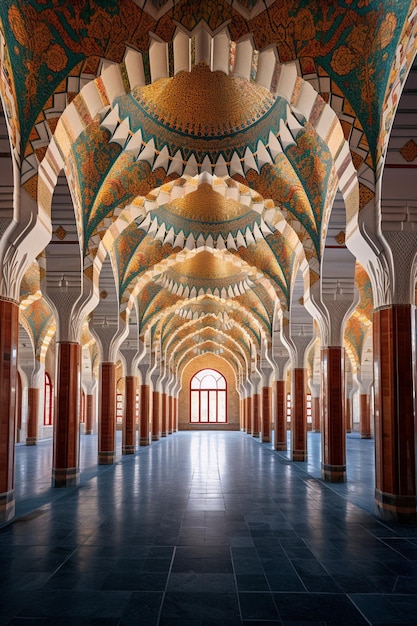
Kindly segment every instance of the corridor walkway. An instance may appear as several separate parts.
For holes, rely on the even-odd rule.
[[[292,464],[286,456],[240,432],[181,432],[141,449],[132,457],[119,457],[115,466],[95,466],[97,438],[82,436],[82,472],[80,488],[72,490],[50,490],[51,442],[43,442],[36,448],[16,446],[16,520],[0,529],[0,624],[71,626],[97,625],[224,626],[267,623],[294,626],[350,626],[417,623],[417,528],[388,526],[372,516],[373,468],[373,443],[353,436],[348,438],[348,458],[352,485],[329,486],[318,480],[319,435],[309,434],[309,464]],[[360,479],[354,488],[354,475]]]

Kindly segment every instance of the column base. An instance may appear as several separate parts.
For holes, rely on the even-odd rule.
[[[371,434],[365,433],[361,433],[360,436],[361,439],[370,439],[372,438]]]
[[[384,521],[400,523],[417,523],[417,500],[416,496],[403,496],[381,492],[382,491],[375,489],[375,512],[378,517]]]
[[[122,448],[122,455],[127,455],[136,453],[135,452],[135,446],[133,445],[123,445]]]
[[[14,518],[15,512],[15,507],[14,490],[10,490],[10,491],[0,494],[0,525],[9,521]]]
[[[322,479],[327,482],[339,483],[346,482],[346,465],[331,465],[322,463],[321,465]]]
[[[75,487],[79,484],[80,476],[79,472],[79,468],[52,468],[52,486],[59,488],[71,488]]]
[[[115,452],[113,451],[99,451],[98,454],[98,465],[110,465],[114,463],[115,456]]]
[[[275,450],[280,451],[287,451],[287,443],[285,442],[277,442],[275,445]]]
[[[270,436],[263,435],[261,439],[263,443],[270,443],[271,439],[270,441]]]
[[[26,446],[33,446],[37,444],[37,437],[27,437],[26,440]]]
[[[152,435],[152,441],[159,441],[160,437],[159,433],[158,435]]]
[[[85,435],[89,435],[93,434],[93,430],[92,429],[90,430],[85,430],[84,433]]]
[[[142,446],[149,446],[150,444],[149,438],[140,438],[139,445]]]
[[[165,438],[167,435],[167,433],[165,432],[161,432],[161,438]]]
[[[259,433],[255,433],[257,432],[253,433],[252,432],[252,437],[257,438],[259,438],[260,434],[259,436]]]
[[[308,460],[308,456],[307,451],[299,450],[293,450],[292,453],[292,461],[302,462],[306,462]]]
[[[349,427],[347,430],[346,428],[346,433],[351,433],[352,431]]]

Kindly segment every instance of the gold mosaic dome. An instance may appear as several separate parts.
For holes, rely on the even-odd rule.
[[[229,165],[235,160],[246,161],[248,157],[253,160],[259,149],[259,141],[266,148],[269,143],[271,131],[275,137],[279,132],[282,121],[286,122],[288,103],[284,98],[274,96],[265,88],[243,78],[230,76],[218,71],[211,71],[207,65],[200,63],[189,72],[183,71],[170,78],[162,78],[148,85],[136,88],[128,96],[120,98],[117,103],[120,119],[128,119],[133,136],[139,132],[142,145],[152,145],[151,154],[156,156],[158,165],[168,168],[173,159],[185,164],[192,162],[200,171],[212,169],[220,162]],[[182,168],[177,164],[176,170],[181,176]],[[259,169],[255,163],[254,169]]]
[[[239,132],[261,119],[270,109],[275,101],[269,91],[242,78],[232,78],[219,71],[212,72],[208,66],[202,63],[195,66],[191,72],[180,72],[170,79],[161,79],[141,89],[136,96],[139,102],[147,109],[150,116],[170,129],[195,137],[219,137],[229,134]]]

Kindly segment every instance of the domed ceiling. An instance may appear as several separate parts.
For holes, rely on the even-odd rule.
[[[329,241],[328,231],[337,192],[351,214],[359,211],[374,195],[373,179],[385,147],[397,89],[411,61],[412,1],[381,1],[324,3],[301,0],[286,2],[232,1],[211,2],[117,1],[84,3],[8,0],[0,5],[0,27],[4,37],[2,97],[15,159],[21,171],[22,189],[53,222],[53,244],[65,243],[66,228],[54,208],[54,188],[62,170],[68,182],[67,199],[74,207],[74,238],[80,242],[82,289],[109,294],[101,287],[107,259],[111,260],[118,325],[146,340],[181,367],[188,357],[210,351],[232,360],[238,374],[251,360],[254,348],[259,352],[263,340],[270,343],[278,312],[290,310],[297,271],[302,273],[305,295],[320,280],[325,246],[345,248],[344,239]],[[22,301],[39,299],[41,278],[32,267],[22,288]],[[49,319],[50,310],[44,309],[42,320]],[[350,328],[359,337],[358,322]],[[99,320],[101,301],[93,316]],[[384,128],[375,123],[384,116]]]

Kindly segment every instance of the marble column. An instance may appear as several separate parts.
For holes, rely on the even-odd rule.
[[[153,390],[152,415],[152,441],[159,441],[161,434],[161,395],[159,391]]]
[[[374,372],[375,396],[375,500],[376,512],[383,520],[399,522],[413,522],[417,521],[416,506],[416,452],[415,407],[416,329],[415,319],[416,306],[404,304],[381,307],[374,312],[373,324]]]
[[[344,482],[346,478],[346,437],[344,413],[345,405],[344,372],[344,349],[338,345],[321,349],[322,390],[321,394],[322,406],[322,460],[321,464],[322,478],[329,482]]]
[[[61,341],[56,344],[57,348],[56,401],[54,415],[54,435],[52,481],[52,486],[59,487],[73,487],[79,483],[79,424],[80,402],[80,380],[81,346],[77,342]]]
[[[271,387],[267,386],[262,388],[262,423],[261,434],[262,442],[271,442],[271,428],[272,406],[272,391]]]
[[[274,446],[276,450],[283,451],[287,451],[287,424],[286,401],[286,388],[284,380],[277,380],[276,382],[275,413],[275,442]]]
[[[313,411],[312,428],[313,432],[321,432],[321,407],[320,396],[314,396],[312,399],[312,413]]]
[[[368,393],[361,393],[359,397],[360,409],[360,437],[363,439],[371,439],[371,431],[370,408],[370,399]]]
[[[137,381],[137,377],[132,375],[125,376],[125,393],[124,414],[122,434],[122,454],[125,455],[134,454],[136,447],[136,403]]]
[[[139,392],[139,407],[140,405],[139,414],[140,417],[139,422],[139,442],[140,446],[148,446],[150,443],[150,429],[149,425],[150,417],[150,389],[149,385],[145,384],[141,384]]]
[[[258,438],[260,434],[261,412],[261,397],[259,393],[254,393],[252,399],[252,429],[251,433],[253,437]]]
[[[116,364],[113,362],[102,362],[100,368],[100,395],[99,418],[98,457],[98,465],[104,465],[113,464],[115,457],[115,440],[116,418]]]
[[[85,431],[85,435],[89,435],[93,433],[94,413],[94,395],[89,393],[86,396],[86,410]]]
[[[253,431],[253,399],[250,395],[247,398],[247,433],[251,435]]]
[[[6,298],[0,298],[0,378],[1,382],[0,391],[0,523],[5,522],[13,518],[15,511],[14,484],[14,453],[17,371],[17,361],[19,304]]]
[[[306,397],[306,377],[307,373],[305,368],[292,368],[292,395],[291,432],[291,441],[292,445],[291,456],[293,461],[307,461],[307,442]]]
[[[351,402],[350,397],[346,397],[345,410],[345,417],[346,431],[347,433],[351,433],[352,429],[352,421],[351,406]]]
[[[167,417],[168,403],[167,394],[164,392],[162,392],[161,397],[161,437],[166,437],[167,435]]]
[[[26,445],[31,446],[37,444],[38,432],[39,406],[39,389],[35,387],[28,387],[27,428]]]
[[[167,397],[168,403],[168,435],[171,435],[173,431],[173,399],[171,394],[170,393]]]

